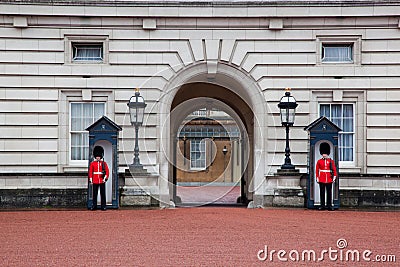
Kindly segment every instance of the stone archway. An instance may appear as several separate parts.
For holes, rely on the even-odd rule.
[[[177,176],[177,169],[180,174],[186,173],[188,176],[197,177],[197,182],[201,182],[201,177],[213,175],[207,179],[208,185],[216,184],[220,177],[213,170],[218,169],[218,159],[210,161],[208,166],[202,171],[190,171],[190,168],[185,170],[177,166],[177,160],[183,157],[182,153],[177,153],[178,148],[177,144],[179,129],[184,118],[200,108],[205,108],[209,110],[214,108],[224,112],[230,116],[235,122],[239,129],[240,136],[232,138],[228,137],[228,142],[224,143],[232,153],[232,144],[236,143],[235,153],[241,155],[236,158],[238,162],[234,165],[231,156],[228,160],[228,165],[232,166],[235,165],[240,173],[240,194],[238,200],[233,203],[238,203],[247,204],[248,199],[252,199],[252,190],[249,190],[249,185],[250,177],[253,177],[253,150],[254,114],[248,105],[237,95],[228,89],[221,86],[210,83],[198,83],[188,83],[181,86],[174,99],[171,106],[170,128],[172,160],[173,160],[169,175],[173,188],[173,200],[176,196]],[[213,203],[227,194],[235,187],[232,185],[215,196],[215,198],[205,202],[203,200],[202,204]],[[217,147],[222,142],[217,133],[215,141],[209,141]],[[208,187],[204,185],[196,191],[192,188],[192,194],[202,194],[203,189]],[[196,136],[188,139],[196,140],[200,137],[196,133]],[[224,167],[223,173],[230,171]],[[201,128],[208,128],[204,124]],[[198,202],[193,204],[201,204]]]
[[[170,118],[171,112],[176,106],[196,97],[207,97],[221,101],[231,108],[237,119],[241,121],[249,135],[249,163],[246,167],[245,177],[246,181],[246,196],[257,203],[262,200],[266,161],[266,152],[264,141],[267,131],[265,116],[266,112],[265,107],[265,101],[260,89],[255,81],[250,77],[238,69],[229,65],[222,63],[218,63],[216,72],[210,73],[207,63],[199,63],[186,68],[179,72],[166,86],[163,91],[163,95],[160,99],[160,122],[161,136],[160,140],[161,146],[159,157],[160,161],[160,177],[159,182],[160,206],[168,206],[173,198],[173,166],[172,168],[174,154],[173,143],[176,133],[176,124],[182,122],[178,120],[174,121]]]

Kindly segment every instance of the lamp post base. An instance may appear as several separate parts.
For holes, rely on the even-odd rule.
[[[160,196],[158,182],[159,176],[148,173],[142,166],[132,165],[128,165],[129,169],[125,169],[124,185],[121,191],[121,206],[139,207],[143,207],[160,206]]]
[[[129,172],[133,175],[146,175],[148,174],[147,170],[142,166],[144,165],[138,165],[130,164],[132,165],[128,165],[129,169]]]
[[[277,173],[280,175],[287,175],[298,174],[299,172],[299,171],[297,168],[296,170],[294,165],[290,165],[294,167],[292,168],[283,168],[284,165],[282,165],[280,169],[277,170]]]
[[[295,166],[289,163],[284,163],[286,164],[281,165],[281,169],[286,170],[294,170],[295,168]]]

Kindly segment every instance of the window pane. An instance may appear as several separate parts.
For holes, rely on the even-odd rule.
[[[343,105],[343,125],[342,130],[345,132],[353,132],[354,130],[354,125],[353,120],[354,122],[353,116],[354,118],[353,111],[353,105],[351,105],[345,104],[347,105]]]
[[[321,105],[320,108],[320,116],[324,116],[328,118],[330,118],[330,105]]]
[[[339,145],[340,151],[340,159],[343,161],[353,161],[353,135],[351,134],[341,134],[340,137],[340,147]]]
[[[353,132],[354,130],[353,123],[353,119],[351,118],[344,118],[343,120],[343,124],[342,128],[343,132]]]
[[[78,160],[80,159],[79,155],[80,155],[79,147],[80,139],[80,134],[71,134],[71,159],[74,160]]]
[[[197,140],[191,140],[191,148],[190,146],[191,151],[190,156],[191,164],[191,168],[194,169],[204,169],[206,166],[206,142],[202,140],[203,141]]]
[[[322,51],[323,52],[322,59],[323,62],[352,62],[353,60],[352,50],[352,45],[350,44],[323,44]]]
[[[71,129],[72,131],[76,131],[80,130],[80,123],[82,116],[82,105],[79,103],[72,103],[71,106]]]
[[[80,154],[81,159],[87,160],[88,158],[88,153],[85,152],[88,151],[89,142],[88,141],[88,133],[86,132],[80,134],[81,140],[80,146],[80,150],[81,156]]]
[[[78,118],[71,118],[71,130],[74,131],[79,131],[80,129],[80,119]]]
[[[72,118],[81,117],[81,104],[79,103],[72,103],[71,106],[71,116]]]
[[[335,104],[337,105],[331,105],[331,121],[339,127],[342,128],[342,122],[341,118],[342,114],[342,107],[343,106]]]
[[[73,60],[76,61],[102,61],[103,45],[104,44],[100,43],[98,44],[73,44]]]

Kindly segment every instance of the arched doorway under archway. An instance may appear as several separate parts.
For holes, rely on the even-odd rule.
[[[223,62],[218,62],[216,72],[210,74],[207,62],[199,62],[183,69],[174,76],[163,89],[158,103],[159,111],[160,143],[159,160],[160,177],[158,181],[160,206],[174,206],[175,186],[174,175],[176,160],[177,135],[179,126],[189,113],[208,105],[214,106],[214,101],[222,104],[222,110],[228,113],[248,136],[248,143],[244,145],[244,150],[248,155],[248,161],[243,166],[243,175],[244,179],[240,202],[245,202],[253,200],[255,205],[261,205],[265,188],[266,161],[268,152],[264,145],[268,131],[265,118],[267,108],[263,94],[256,81],[239,69]],[[207,98],[207,101],[199,100],[199,98]]]
[[[220,85],[204,82],[188,83],[181,86],[172,102],[170,118],[171,122],[170,133],[171,138],[172,158],[172,199],[178,205],[231,204],[237,203],[246,204],[251,197],[252,189],[249,190],[250,180],[253,176],[253,158],[254,146],[253,135],[254,115],[251,109],[243,99],[232,91]],[[238,134],[234,134],[231,129],[232,125],[226,118],[218,120],[205,116],[199,116],[197,120],[184,128],[191,130],[184,133],[179,129],[184,119],[195,111],[201,110],[212,111],[213,109],[227,114],[235,124]],[[182,182],[182,176],[192,176],[189,180],[193,186],[189,191],[192,195],[190,203],[182,201],[180,194],[187,191],[187,187],[182,187],[177,183]],[[235,200],[231,198],[238,186],[240,189]],[[226,155],[221,156],[223,148],[228,156],[228,160],[226,163]],[[234,180],[233,169],[240,178]],[[228,173],[231,183],[225,181]],[[195,161],[190,157],[198,156]],[[223,164],[219,163],[223,156]],[[205,193],[206,197],[198,196]],[[236,153],[231,153],[233,149]],[[193,164],[197,162],[202,164]]]
[[[172,175],[172,200],[179,205],[200,205],[216,203],[232,204],[234,203],[221,201],[227,195],[232,193],[237,185],[241,186],[235,203],[247,204],[251,191],[248,186],[253,173],[252,165],[253,159],[253,136],[254,114],[245,101],[232,91],[220,85],[202,82],[182,84],[171,104],[171,125],[170,132],[173,163],[171,163]],[[198,125],[190,127],[200,129],[191,135],[186,135],[181,142],[182,136],[179,131],[183,119],[190,114],[199,109],[208,110],[216,109],[225,112],[236,122],[239,134],[236,136],[228,135],[221,139],[221,131],[213,134],[205,133],[201,130],[211,129],[210,122],[204,119],[196,121]],[[220,146],[232,148],[236,144],[235,151],[241,155],[235,161],[241,160],[237,165],[240,178],[238,183],[226,183],[226,172],[231,176],[227,178],[233,181],[232,173],[227,167],[234,164],[230,161],[234,157],[229,157],[228,162],[223,162],[223,171],[209,173],[214,169],[221,169],[217,153],[208,157],[210,151],[218,152]],[[187,176],[197,176],[195,180],[199,185],[191,188],[192,199],[196,201],[189,203],[183,203],[179,195],[178,174],[187,173]],[[199,154],[199,159],[204,158],[204,164],[192,168],[193,162],[190,158],[190,154],[195,155]],[[215,194],[208,194],[210,198],[201,198],[196,194],[204,194],[206,189],[209,193],[212,187]],[[188,168],[182,168],[181,161],[189,160]],[[213,128],[219,128],[226,130],[230,126],[218,125]],[[189,151],[187,151],[186,142],[190,138]],[[217,190],[209,185],[217,185],[221,189]],[[183,153],[181,151],[182,141],[185,147]],[[221,186],[221,174],[224,178]],[[197,151],[192,148],[196,146]]]

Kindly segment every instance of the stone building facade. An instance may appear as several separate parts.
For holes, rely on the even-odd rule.
[[[302,189],[307,171],[308,137],[303,128],[323,114],[342,127],[340,155],[341,190],[344,204],[355,206],[368,205],[398,206],[400,187],[400,139],[399,135],[400,95],[400,1],[356,0],[321,1],[317,0],[271,1],[88,1],[0,1],[0,185],[3,205],[12,205],[17,191],[49,190],[48,200],[53,190],[84,192],[87,185],[85,174],[90,153],[84,129],[99,117],[105,115],[123,128],[119,141],[119,168],[121,175],[133,159],[134,136],[126,104],[137,86],[147,103],[145,120],[139,132],[142,162],[153,178],[149,191],[160,206],[173,206],[171,188],[173,172],[172,161],[178,127],[186,115],[207,105],[226,111],[239,125],[246,159],[242,168],[246,197],[257,206],[279,205],[276,200],[285,189]],[[298,103],[295,123],[290,132],[292,162],[300,172],[297,178],[289,181],[275,174],[284,160],[285,137],[277,105],[286,87],[290,87]]]

